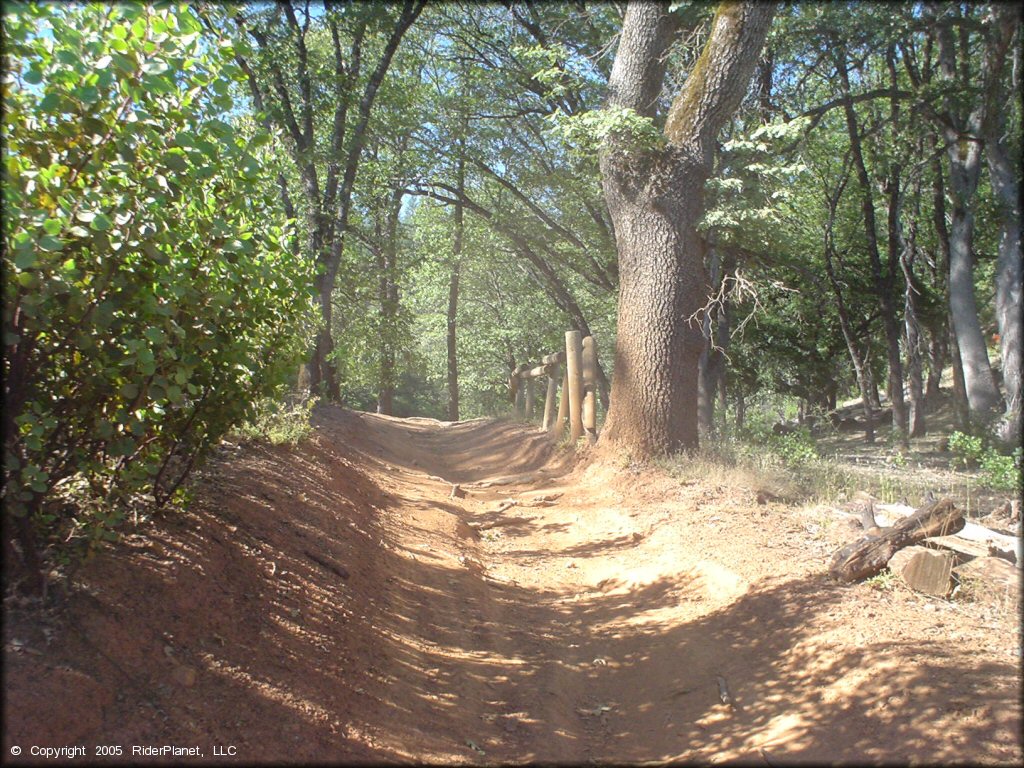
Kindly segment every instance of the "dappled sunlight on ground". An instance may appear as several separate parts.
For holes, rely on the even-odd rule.
[[[321,407],[314,437],[296,449],[247,446],[228,451],[207,470],[189,515],[167,520],[87,565],[51,619],[53,639],[18,614],[7,630],[7,741],[109,740],[236,745],[245,762],[416,762],[466,763],[695,761],[888,763],[954,761],[1000,763],[1020,761],[1020,635],[1015,617],[980,604],[956,604],[894,589],[836,585],[823,576],[829,554],[853,535],[849,528],[820,526],[807,510],[755,503],[753,489],[671,479],[654,471],[560,452],[537,430],[514,422],[405,420]],[[78,718],[45,718],[46,707],[58,696]]]

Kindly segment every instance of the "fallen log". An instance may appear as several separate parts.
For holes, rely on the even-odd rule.
[[[942,499],[926,506],[914,514],[899,521],[894,525],[869,534],[837,551],[830,562],[829,573],[836,580],[847,583],[875,575],[885,568],[894,553],[903,548],[934,536],[946,536],[961,530],[965,523],[962,511],[958,510],[950,499]]]
[[[970,542],[977,542],[1001,551],[1007,554],[1001,555],[1008,560],[1007,553],[1013,553],[1014,561],[1020,563],[1024,557],[1021,538],[1004,534],[990,529],[971,521],[965,521],[964,525],[957,531],[957,537]],[[914,510],[906,505],[898,504],[878,504],[876,508],[890,518],[912,514]]]

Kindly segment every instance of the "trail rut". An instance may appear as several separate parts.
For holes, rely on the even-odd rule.
[[[450,423],[318,409],[315,437],[297,449],[242,446],[217,459],[203,478],[189,516],[164,521],[87,566],[52,621],[49,638],[19,613],[6,633],[8,677],[6,744],[80,739],[203,744],[210,762],[213,744],[233,744],[245,762],[609,763],[732,760],[769,764],[790,760],[864,763],[961,760],[1000,763],[1021,759],[1019,629],[1005,616],[984,619],[943,601],[832,584],[823,577],[825,561],[845,533],[822,534],[794,509],[755,503],[756,489],[716,484],[715,477],[682,482],[655,471],[609,460],[577,462],[531,426],[491,420]],[[46,721],[45,713],[57,696],[82,717]]]

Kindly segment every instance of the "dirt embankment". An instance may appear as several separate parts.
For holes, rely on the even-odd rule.
[[[198,746],[208,761],[353,763],[410,760],[442,763],[685,761],[965,762],[1021,762],[1020,635],[1016,616],[997,604],[944,602],[903,590],[836,586],[822,576],[830,553],[855,534],[843,524],[828,525],[810,511],[756,502],[757,489],[705,482],[684,483],[609,462],[574,463],[531,428],[506,422],[403,420],[322,408],[314,437],[296,449],[247,446],[226,452],[205,473],[189,516],[164,521],[83,567],[70,594],[44,618],[9,599],[5,625],[5,754],[32,746],[124,746]]]

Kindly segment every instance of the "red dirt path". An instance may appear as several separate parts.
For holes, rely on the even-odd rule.
[[[676,480],[606,458],[575,461],[526,425],[483,420],[450,424],[424,419],[396,419],[321,407],[314,436],[296,449],[249,445],[227,451],[205,470],[189,515],[163,520],[84,566],[66,597],[41,620],[36,609],[8,599],[5,627],[5,760],[25,763],[30,746],[115,745],[199,745],[206,762],[427,762],[456,763],[735,761],[772,765],[788,762],[1022,762],[1020,632],[1016,615],[993,604],[947,602],[900,590],[837,586],[822,576],[830,553],[856,534],[843,523],[825,529],[805,510],[755,502],[756,489]],[[213,757],[214,746],[235,748],[236,757]],[[467,490],[465,498],[451,497],[453,482]]]

